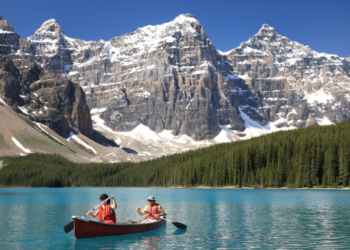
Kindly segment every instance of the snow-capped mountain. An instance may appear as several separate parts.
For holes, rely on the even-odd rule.
[[[180,137],[185,135],[195,140],[211,140],[218,142],[238,140],[276,131],[320,124],[330,124],[349,119],[349,91],[350,59],[313,51],[309,46],[302,45],[278,34],[272,27],[264,24],[257,34],[233,50],[226,52],[219,51],[207,37],[203,28],[195,16],[188,14],[176,17],[173,21],[159,25],[140,28],[131,33],[105,41],[84,41],[67,37],[54,19],[48,20],[31,36],[5,48],[16,58],[32,57],[43,70],[63,74],[73,82],[79,83],[85,91],[87,104],[93,110],[100,110],[96,118],[104,126],[112,131],[126,132],[136,130],[142,124],[158,134],[171,132],[172,136]],[[0,33],[0,39],[8,33]]]
[[[86,103],[85,93],[79,85],[60,75],[52,73],[48,70],[44,72],[40,68],[33,55],[37,51],[33,45],[21,38],[14,31],[13,27],[0,16],[0,40],[2,43],[0,47],[0,100],[1,100],[16,111],[27,115],[32,121],[47,125],[62,137],[68,137],[72,130],[76,132],[80,132],[86,136],[99,142],[106,145],[105,140],[101,135],[93,130],[90,112],[90,110]]]
[[[238,106],[232,100],[232,94],[226,86],[228,96],[222,97],[218,86],[235,78],[229,74],[231,68],[228,62],[222,61],[211,41],[206,37],[203,28],[194,16],[188,14],[179,16],[171,22],[161,25],[141,28],[132,33],[114,38],[108,41],[89,42],[68,38],[54,19],[45,22],[32,36],[25,40],[30,46],[30,51],[17,50],[12,54],[25,56],[31,54],[44,70],[64,74],[71,80],[80,84],[85,91],[89,108],[107,108],[101,116],[109,127],[117,131],[129,131],[138,126],[140,121],[155,131],[171,130],[177,135],[186,134],[198,140],[205,139],[212,139],[221,131],[220,124],[228,124],[237,129],[244,129],[244,123],[239,114]]]
[[[283,118],[289,121],[283,125],[288,126],[304,127],[309,118],[321,119],[325,117],[334,123],[349,119],[349,115],[350,65],[349,59],[323,53],[312,51],[310,47],[302,45],[278,34],[274,28],[264,24],[257,34],[246,42],[241,43],[239,47],[223,54],[232,64],[233,74],[245,80],[245,84],[252,90],[259,94],[261,103],[257,106],[251,105],[245,109],[251,117],[262,122],[273,122]],[[263,114],[267,111],[268,115]]]

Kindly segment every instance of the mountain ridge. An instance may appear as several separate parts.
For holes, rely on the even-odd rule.
[[[129,132],[135,130],[141,123],[157,133],[171,131],[172,136],[188,136],[196,141],[207,140],[214,140],[219,137],[229,141],[247,139],[269,132],[317,125],[332,124],[349,119],[349,91],[350,59],[313,51],[310,47],[290,40],[280,34],[271,26],[264,24],[255,35],[235,48],[226,52],[218,51],[205,33],[203,27],[195,16],[183,13],[171,21],[163,24],[138,28],[133,32],[112,38],[107,41],[85,41],[67,37],[54,19],[47,20],[33,35],[11,47],[12,55],[19,58],[31,57],[36,61],[42,70],[64,75],[72,81],[80,84],[86,95],[87,103],[92,113],[98,110],[93,119],[102,119],[105,126],[117,132]]]

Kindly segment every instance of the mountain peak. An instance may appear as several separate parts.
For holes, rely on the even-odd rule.
[[[45,25],[56,23],[57,24],[56,20],[54,19],[50,19],[46,21],[42,24],[42,26]]]
[[[267,24],[263,24],[261,28],[262,29],[268,29],[270,28],[275,29]]]
[[[188,20],[193,22],[194,21],[198,21],[197,17],[191,14],[187,13],[188,14],[181,14],[174,19],[177,20]],[[193,19],[195,20],[190,20]]]
[[[174,32],[178,32],[180,28],[180,30],[185,33],[200,33],[201,26],[195,15],[190,14],[181,14],[171,21],[169,22],[153,26],[154,25],[149,25],[138,29],[137,32],[155,32],[156,28],[159,32],[163,33],[167,33],[172,35]],[[134,33],[129,33],[132,34]]]
[[[61,26],[57,23],[55,19],[50,19],[46,21],[41,25],[41,27],[34,33],[38,34],[37,33],[49,32],[53,32],[64,33],[62,30]]]
[[[272,27],[267,24],[263,24],[261,28],[255,36],[257,36],[265,38],[266,37],[271,38],[277,36],[278,34],[273,27]]]
[[[7,31],[14,32],[14,28],[13,27],[7,20],[3,20],[3,16],[1,14],[0,17],[0,30],[5,31]]]
[[[178,16],[172,21],[168,24],[172,24],[177,23],[181,25],[184,24],[199,24],[199,22],[196,16],[193,15],[188,13],[189,14],[182,14]]]

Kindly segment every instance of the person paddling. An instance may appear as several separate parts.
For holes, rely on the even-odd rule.
[[[87,213],[90,215],[94,218],[96,218],[98,215],[99,217],[99,222],[110,223],[110,224],[115,223],[116,223],[116,216],[115,209],[117,209],[117,205],[115,201],[114,196],[115,195],[111,194],[111,199],[110,199],[106,201],[99,207],[98,206],[98,211],[94,214],[90,211]],[[101,202],[109,198],[107,194],[103,194],[100,196],[100,200]],[[110,200],[112,199],[113,200],[113,204],[110,204]]]
[[[162,206],[157,203],[154,197],[155,196],[149,196],[148,201],[149,204],[141,211],[139,206],[136,208],[137,212],[141,215],[147,214],[146,215],[146,219],[141,222],[141,224],[144,223],[149,223],[158,221],[160,216],[165,215],[165,211],[163,210]]]

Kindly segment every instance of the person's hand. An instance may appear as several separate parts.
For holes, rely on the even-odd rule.
[[[140,211],[140,207],[138,207],[137,206],[136,211]]]
[[[112,194],[109,196],[113,199],[114,199],[114,195]]]
[[[159,218],[159,214],[154,214],[154,217]]]
[[[92,215],[92,211],[89,211],[88,214],[91,215]]]

